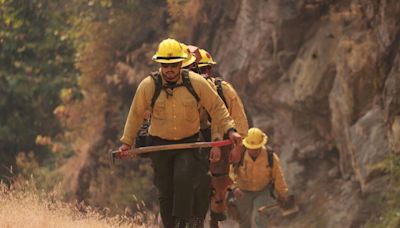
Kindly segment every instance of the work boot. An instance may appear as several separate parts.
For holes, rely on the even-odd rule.
[[[217,223],[220,223],[216,220],[212,219],[211,218],[209,224],[210,228],[219,228],[219,224]]]
[[[186,221],[183,219],[179,218],[175,218],[175,221],[174,228],[186,228]]]
[[[204,219],[199,217],[193,217],[190,222],[189,224],[189,228],[204,228]]]
[[[225,221],[227,219],[226,215],[222,212],[216,212],[210,211],[210,216],[213,220],[218,221]]]

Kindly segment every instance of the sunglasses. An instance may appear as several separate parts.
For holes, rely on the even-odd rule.
[[[177,63],[161,63],[161,67],[164,68],[169,68],[167,67],[175,68],[179,66],[180,62],[175,62]]]

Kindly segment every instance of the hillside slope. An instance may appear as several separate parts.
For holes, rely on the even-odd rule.
[[[210,51],[217,62],[219,72],[236,87],[254,118],[255,125],[266,131],[280,156],[291,191],[297,196],[301,211],[299,215],[283,220],[273,211],[270,222],[277,227],[360,227],[387,219],[386,214],[400,212],[398,189],[398,158],[400,151],[400,18],[400,2],[393,0],[370,1],[364,0],[312,0],[292,1],[269,0],[265,1],[249,0],[224,0],[211,2],[199,0],[177,1],[170,0],[168,33],[181,41],[197,45]],[[126,113],[132,91],[140,80],[157,65],[149,65],[151,52],[155,50],[156,42],[153,35],[151,40],[143,43],[129,52],[124,60],[117,61],[113,66],[113,80],[122,81],[125,85],[116,89],[127,103],[120,104]],[[115,134],[116,122],[123,126],[124,117],[111,118],[116,113],[105,112],[102,127],[96,132],[101,133],[100,143],[89,148],[90,153],[97,154],[90,162],[93,168],[105,151],[104,145],[111,133]],[[87,195],[102,183],[108,183],[105,179],[94,175],[89,177],[83,176],[84,183],[79,190],[80,197]],[[84,176],[85,170],[79,170]]]

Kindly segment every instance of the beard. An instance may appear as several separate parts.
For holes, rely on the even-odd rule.
[[[180,73],[180,71],[174,72],[176,71],[167,71],[164,73],[164,77],[166,81],[177,81],[179,77]]]

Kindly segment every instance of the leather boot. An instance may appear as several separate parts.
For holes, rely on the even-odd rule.
[[[174,228],[186,228],[186,222],[185,220],[180,218],[176,218],[175,221]]]
[[[211,210],[210,213],[211,220],[212,219],[216,221],[225,221],[227,219],[226,215],[222,212],[215,212]]]
[[[204,228],[204,219],[203,219],[199,217],[193,217],[190,222],[189,224],[189,228]]]
[[[212,219],[211,218],[209,224],[210,228],[219,228],[219,224],[217,223],[220,223],[216,220]]]

